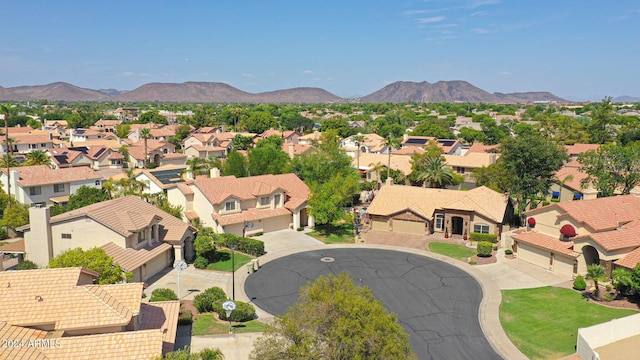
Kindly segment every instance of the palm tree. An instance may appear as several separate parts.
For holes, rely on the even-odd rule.
[[[380,183],[381,181],[381,171],[383,170],[384,166],[384,165],[379,162],[375,163],[373,163],[369,164],[370,168],[370,171],[374,171],[376,174],[376,179],[377,183]]]
[[[198,175],[202,175],[204,170],[206,167],[207,163],[202,159],[198,157],[194,157],[186,161],[188,168],[184,171],[189,172],[190,172],[193,178],[194,178]]]
[[[144,168],[147,168],[149,163],[147,142],[150,137],[151,139],[150,129],[148,128],[141,128],[140,131],[140,136],[144,141]]]
[[[398,147],[400,143],[398,139],[392,136],[394,135],[390,133],[388,137],[383,140],[382,145],[386,146],[387,148],[388,157],[387,172],[387,178],[391,177],[390,176],[390,170],[391,150],[394,148]]]
[[[5,163],[7,171],[7,181],[8,207],[11,207],[11,192],[10,187],[11,183],[10,178],[10,166],[12,158],[13,158],[12,149],[10,149],[10,140],[9,135],[8,128],[9,108],[5,105],[0,105],[0,113],[3,114],[4,119],[5,131],[5,142],[6,148],[5,155],[11,154],[6,160]]]
[[[446,166],[442,158],[440,157],[430,157],[425,159],[425,169],[418,174],[418,178],[424,181],[425,188],[428,181],[432,188],[441,188],[452,183],[454,179],[453,171],[450,167]]]
[[[236,108],[232,108],[230,111],[234,119],[234,127],[233,131],[236,132],[237,132],[237,123],[240,117],[243,112],[243,109],[239,107],[234,107]]]
[[[31,152],[26,154],[26,160],[25,164],[28,165],[49,165],[51,164],[51,160],[47,153],[48,152],[46,152],[42,150],[35,150]]]
[[[587,270],[587,275],[594,283],[595,290],[594,293],[597,298],[599,295],[599,288],[598,281],[603,280],[605,277],[605,268],[598,264],[591,264],[593,265],[588,265]]]

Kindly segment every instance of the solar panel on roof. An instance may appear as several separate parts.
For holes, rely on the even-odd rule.
[[[74,151],[78,151],[84,153],[86,155],[89,149],[86,147],[70,147],[69,149]]]
[[[104,148],[101,148],[95,155],[95,157],[98,157],[108,149]]]
[[[76,134],[84,134],[85,132],[85,130],[83,129],[77,129],[73,132]]]
[[[444,146],[451,146],[456,142],[453,140],[439,140],[439,143],[443,145]]]
[[[52,156],[57,160],[57,162],[61,164],[65,164],[68,163],[68,159],[66,155],[56,155]]]
[[[163,184],[169,184],[183,182],[184,180],[180,177],[181,173],[186,169],[183,168],[176,169],[166,170],[154,171],[150,173],[159,180]]]
[[[428,140],[428,139],[413,138],[409,138],[405,143],[406,144],[420,144],[418,145],[426,144]]]

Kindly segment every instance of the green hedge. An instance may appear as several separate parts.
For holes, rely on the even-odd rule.
[[[486,234],[474,232],[470,232],[470,240],[479,242],[483,241],[487,241],[493,243],[497,243],[497,235],[495,234]]]
[[[38,266],[32,261],[28,260],[24,260],[17,265],[16,270],[23,270],[38,269]]]
[[[195,268],[201,269],[205,269],[209,263],[208,259],[204,257],[200,256],[198,256],[193,263]]]
[[[582,275],[577,275],[573,283],[573,288],[577,290],[582,291],[586,289],[587,285]]]
[[[482,241],[477,243],[477,250],[478,256],[485,257],[487,257],[491,255],[492,251],[492,243],[487,241]]]
[[[192,324],[193,320],[193,315],[191,311],[185,308],[181,305],[180,307],[178,321],[178,325],[188,325]]]
[[[210,312],[214,310],[213,309],[214,303],[218,302],[219,300],[223,300],[227,298],[227,296],[224,291],[219,287],[213,287],[207,289],[202,293],[195,296],[193,301],[193,305],[197,308],[200,313]]]
[[[216,241],[216,245],[222,246],[230,248],[232,246],[234,246],[236,250],[252,256],[260,256],[265,254],[264,246],[264,242],[258,240],[240,236],[233,234],[221,234]]]
[[[150,302],[179,300],[176,294],[173,290],[166,288],[160,288],[153,290],[153,291],[151,295]]]
[[[244,322],[252,320],[255,318],[255,308],[250,304],[240,301],[236,301],[236,309],[230,313],[230,319],[231,321],[240,322]],[[222,307],[223,299],[214,304],[213,311],[217,313],[220,319],[225,321],[229,320],[226,315],[226,311]]]

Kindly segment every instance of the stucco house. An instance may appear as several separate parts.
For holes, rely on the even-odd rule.
[[[101,246],[126,271],[133,272],[133,281],[145,281],[173,264],[175,259],[193,260],[194,256],[193,240],[196,229],[180,220],[135,196],[128,196],[94,204],[51,217],[48,207],[30,207],[30,224],[16,229],[24,233],[26,258],[41,266],[46,266],[50,259],[67,250],[79,247],[85,250]]]
[[[0,181],[6,193],[8,183],[11,188],[11,193],[19,203],[30,205],[50,205],[54,203],[63,203],[68,201],[68,197],[76,192],[80,187],[85,186],[96,188],[101,188],[104,179],[102,175],[87,167],[77,167],[54,169],[46,165],[36,165],[11,168],[10,179],[9,183],[6,169],[0,170]]]
[[[189,158],[197,157],[202,159],[206,159],[210,157],[225,157],[232,148],[232,139],[235,135],[235,133],[228,133],[196,133],[191,135],[184,140],[183,143],[184,154]]]
[[[143,193],[153,194],[162,193],[168,189],[175,186],[175,184],[184,182],[185,180],[183,176],[187,170],[187,166],[178,166],[170,165],[168,166],[164,166],[153,169],[141,169],[135,177],[137,181],[141,181],[147,185],[144,189]]]
[[[386,184],[380,189],[368,208],[367,213],[371,222],[371,229],[375,230],[423,235],[427,235],[435,232],[446,233],[450,235],[467,235],[473,232],[501,235],[503,229],[503,225],[510,221],[513,209],[508,197],[483,186],[467,191],[427,188],[399,185],[392,185]]]
[[[0,350],[0,359],[146,359],[155,358],[174,350],[180,301],[171,301],[148,303],[140,302],[144,283],[129,283],[110,285],[97,285],[93,282],[99,274],[93,271],[81,268],[58,268],[0,272],[0,282],[3,288],[0,298],[0,338],[4,340]]]
[[[197,177],[191,184],[181,183],[173,188],[167,189],[168,199],[171,204],[182,206],[188,219],[199,218],[202,225],[211,227],[218,233],[233,233],[239,235],[288,229],[294,229],[307,226],[314,227],[314,218],[307,213],[307,203],[309,195],[309,187],[294,174],[282,174],[280,175],[265,175],[241,178],[233,176],[215,177]]]
[[[607,276],[611,275],[612,270],[617,266],[632,268],[640,261],[638,255],[640,247],[640,204],[639,191],[634,194],[555,203],[539,208],[526,211],[528,228],[518,230],[506,236],[506,245],[512,245],[518,258],[557,273],[568,276],[579,274],[586,274],[588,265],[599,264],[605,268]]]

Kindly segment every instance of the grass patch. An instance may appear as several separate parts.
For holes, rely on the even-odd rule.
[[[339,225],[334,225],[329,228],[327,225],[320,225],[316,226],[315,230],[307,233],[307,235],[311,236],[327,244],[344,243],[355,243],[354,232],[352,224],[341,224]]]
[[[231,250],[220,250],[215,252],[215,262],[209,264],[206,268],[208,270],[215,270],[222,271],[231,272],[232,267],[231,254]],[[234,271],[239,269],[252,260],[252,257],[235,251],[234,254],[234,263],[235,267]]]
[[[435,253],[458,259],[463,259],[471,257],[476,255],[476,251],[467,248],[462,245],[448,243],[438,242],[432,242],[428,244],[429,250]]]
[[[502,302],[500,306],[500,321],[505,331],[513,343],[530,359],[553,359],[562,358],[574,353],[577,340],[577,329],[638,313],[632,310],[608,308],[588,301],[579,293],[570,289],[551,287],[540,288],[502,291]]]
[[[200,314],[202,315],[197,315],[193,323],[192,332],[194,336],[224,334],[228,334],[229,330],[229,322],[217,320],[213,314]],[[247,322],[232,322],[233,332],[236,333],[240,333],[261,332],[265,331],[268,325],[255,320]]]

